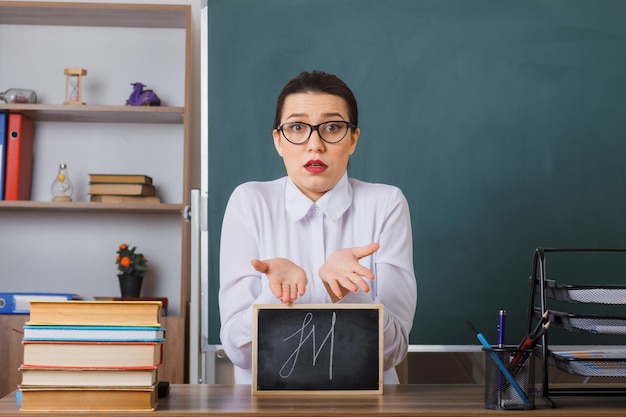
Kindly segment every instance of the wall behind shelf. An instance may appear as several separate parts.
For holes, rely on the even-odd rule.
[[[44,104],[62,104],[65,99],[65,80],[64,69],[70,67],[85,68],[89,72],[83,79],[83,101],[91,105],[123,105],[132,91],[131,82],[141,82],[154,90],[160,97],[164,106],[184,106],[184,74],[185,52],[184,46],[185,33],[183,29],[122,28],[13,25],[0,25],[0,32],[0,89],[18,87],[34,89],[38,94],[38,102]]]
[[[135,246],[148,258],[149,271],[144,280],[142,296],[168,297],[170,302],[169,315],[177,315],[180,310],[180,219],[177,215],[149,213],[139,215],[119,213],[111,214],[100,214],[77,212],[56,212],[43,214],[37,211],[28,212],[2,211],[0,221],[2,231],[0,238],[2,269],[1,291],[23,291],[64,292],[75,293],[87,299],[97,296],[120,296],[115,259],[118,244],[125,242]]]
[[[51,201],[50,187],[57,173],[59,163],[67,163],[68,172],[74,186],[74,201],[89,201],[88,190],[88,173],[113,173],[117,172],[146,174],[152,176],[158,196],[166,203],[182,203],[183,161],[183,125],[164,125],[81,123],[78,133],[74,123],[46,122],[38,122],[36,126],[37,131],[31,199],[37,201]]]

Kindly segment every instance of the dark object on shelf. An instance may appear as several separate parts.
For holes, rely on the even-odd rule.
[[[161,106],[161,100],[153,90],[149,89],[145,89],[145,87],[142,83],[136,82],[137,83],[132,83],[133,87],[133,91],[126,102],[126,105],[135,106]]]
[[[122,297],[131,297],[135,298],[140,296],[143,279],[143,275],[135,274],[120,274],[118,275],[120,287]]]
[[[170,391],[170,385],[168,381],[159,381],[158,384],[158,398],[164,398],[168,396]]]

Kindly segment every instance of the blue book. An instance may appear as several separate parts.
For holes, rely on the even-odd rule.
[[[54,293],[32,292],[0,292],[0,314],[30,314],[30,300],[44,300],[59,301],[70,300],[80,298],[76,295],[67,293]]]
[[[5,179],[6,165],[6,150],[7,146],[6,142],[7,136],[7,113],[0,113],[0,201],[4,200]]]
[[[158,326],[98,326],[76,325],[31,325],[27,324],[23,326],[24,333],[23,340],[54,341],[64,341],[82,342],[86,341],[99,342],[161,342],[165,340],[165,329]]]

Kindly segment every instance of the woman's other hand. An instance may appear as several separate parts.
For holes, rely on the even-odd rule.
[[[303,269],[289,260],[284,258],[271,258],[273,259],[263,260],[253,259],[251,262],[253,267],[259,272],[266,274],[268,278],[270,288],[273,294],[285,304],[294,302],[299,296],[304,296],[307,283],[307,278]]]
[[[353,292],[357,292],[359,288],[365,292],[369,292],[369,285],[365,282],[363,278],[374,280],[374,273],[360,264],[358,260],[368,256],[377,251],[379,247],[379,243],[372,243],[365,246],[342,249],[332,254],[320,268],[319,273],[322,280],[325,284],[332,298],[332,294],[336,297],[333,301],[343,298],[349,291]]]

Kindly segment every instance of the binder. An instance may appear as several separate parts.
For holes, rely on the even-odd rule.
[[[64,293],[23,292],[0,292],[0,314],[30,314],[30,300],[45,300],[60,301],[80,298],[74,294]]]
[[[5,200],[30,200],[33,159],[34,137],[34,126],[32,121],[28,118],[20,114],[9,114],[8,117],[6,141],[7,143],[6,164],[5,179]]]
[[[4,200],[5,171],[6,163],[6,144],[7,122],[7,113],[0,113],[0,201]]]

